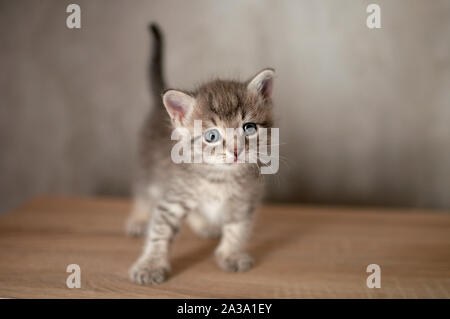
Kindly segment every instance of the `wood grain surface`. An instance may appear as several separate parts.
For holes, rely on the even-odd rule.
[[[175,241],[171,256],[173,271],[168,281],[160,286],[139,286],[128,281],[127,269],[138,256],[143,243],[142,239],[127,238],[122,230],[131,203],[126,199],[41,197],[33,200],[17,210],[0,218],[0,297],[15,298],[450,298],[450,215],[445,213],[377,209],[343,208],[304,206],[265,206],[260,208],[249,250],[256,259],[256,266],[247,273],[225,273],[217,267],[211,256],[218,240],[197,239],[185,226]],[[81,288],[68,289],[66,285],[68,264],[78,264],[81,268]],[[370,264],[378,264],[381,268],[381,288],[368,289],[366,267]]]

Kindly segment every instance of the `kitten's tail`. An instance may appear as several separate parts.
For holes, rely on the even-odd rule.
[[[157,24],[151,23],[149,26],[149,30],[152,35],[153,43],[152,54],[149,66],[149,75],[151,88],[153,95],[158,104],[161,100],[161,95],[165,89],[165,83],[163,73],[163,59],[164,41],[163,36]]]

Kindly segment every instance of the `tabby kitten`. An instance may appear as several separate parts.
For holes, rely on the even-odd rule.
[[[192,138],[202,140],[202,149],[211,143],[225,143],[225,128],[239,128],[247,141],[258,136],[258,129],[263,127],[270,128],[272,124],[272,104],[271,97],[274,73],[273,69],[265,69],[246,82],[217,80],[204,84],[194,91],[167,90],[162,75],[162,59],[163,41],[161,33],[155,24],[150,26],[153,37],[153,53],[150,65],[150,78],[156,107],[145,123],[141,136],[138,178],[135,186],[134,207],[127,221],[126,228],[128,234],[136,236],[146,233],[147,237],[144,249],[140,257],[131,268],[129,273],[132,281],[141,284],[158,284],[164,281],[170,271],[169,255],[169,247],[184,218],[195,233],[206,238],[222,236],[215,253],[218,265],[226,271],[245,271],[252,267],[254,259],[243,249],[250,231],[254,211],[262,196],[263,186],[258,167],[256,163],[237,163],[237,158],[247,146],[238,143],[227,143],[222,152],[213,154],[219,159],[231,154],[235,160],[230,163],[185,163],[175,164],[171,159],[171,150],[174,144],[171,138],[171,133],[174,128],[184,128],[194,135],[194,120],[202,120],[202,135]]]

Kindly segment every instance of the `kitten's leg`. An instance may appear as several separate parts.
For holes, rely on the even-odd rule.
[[[150,217],[152,208],[151,203],[151,199],[147,196],[141,195],[137,195],[134,199],[133,208],[126,222],[125,227],[126,234],[134,237],[141,236],[145,234]]]
[[[245,271],[249,269],[253,266],[253,258],[248,253],[243,250],[246,242],[249,236],[252,224],[252,218],[250,213],[246,216],[242,216],[241,218],[232,220],[225,223],[222,228],[222,238],[215,252],[216,260],[219,266],[226,271]],[[247,212],[248,208],[246,208]]]
[[[194,233],[203,238],[217,238],[220,236],[221,232],[220,226],[215,225],[207,220],[201,213],[195,212],[191,212],[187,217],[186,221]]]
[[[148,231],[146,242],[143,253],[130,269],[130,279],[135,282],[141,284],[160,284],[165,280],[170,270],[170,264],[168,259],[169,247],[172,240],[178,231],[180,226],[181,221],[191,209],[183,202],[170,201],[166,199],[161,201],[157,206],[154,212]]]

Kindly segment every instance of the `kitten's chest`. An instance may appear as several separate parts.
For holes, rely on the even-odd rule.
[[[229,201],[250,199],[255,197],[255,193],[259,192],[261,184],[252,176],[239,176],[223,173],[225,174],[213,176],[218,178],[215,178],[209,176],[205,178],[197,179],[195,186],[198,198],[212,206],[217,206],[221,203],[226,203]]]
[[[195,187],[198,194],[200,196],[205,200],[203,201],[216,202],[226,200],[232,195],[233,185],[233,180],[228,176],[224,173],[220,172],[212,172],[201,177],[196,180]]]
[[[223,203],[231,199],[232,194],[230,185],[226,184],[222,184],[212,183],[205,182],[202,186],[201,193],[201,201],[206,205],[213,207],[219,206]]]
[[[226,204],[231,198],[230,185],[224,185],[213,183],[204,183],[200,201],[201,203],[201,210],[203,215],[211,222],[215,224],[220,224],[224,214],[226,213]]]
[[[226,213],[225,209],[225,204],[223,200],[203,200],[201,206],[201,212],[204,217],[206,217],[207,220],[213,224],[218,225],[222,224],[223,218],[223,214]]]

